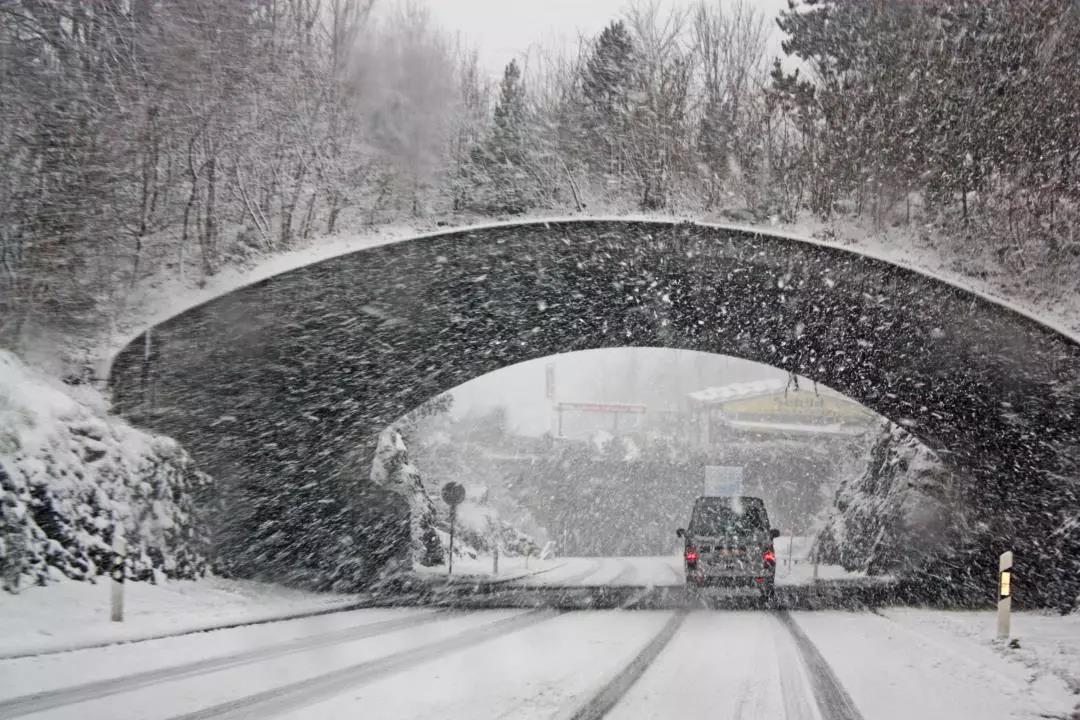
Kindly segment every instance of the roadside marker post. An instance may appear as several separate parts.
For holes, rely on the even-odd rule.
[[[999,640],[1007,640],[1010,635],[1011,613],[1011,586],[1013,574],[1012,570],[1013,564],[1013,554],[1011,550],[1000,555],[999,560],[998,594],[997,617],[997,636]]]
[[[449,557],[448,558],[448,576],[452,574],[453,559],[454,536],[456,520],[456,507],[465,499],[465,490],[463,486],[458,483],[452,482],[448,482],[443,487],[441,492],[444,500],[448,505],[450,509]]]
[[[114,565],[112,569],[111,598],[111,622],[122,622],[124,613],[124,586],[126,570],[126,541],[119,527],[114,528],[112,548],[115,553]]]

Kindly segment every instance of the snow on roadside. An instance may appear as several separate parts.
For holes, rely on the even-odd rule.
[[[1013,647],[996,641],[996,614],[991,611],[933,611],[916,608],[889,608],[881,612],[884,616],[912,630],[935,637],[946,635],[985,650],[991,648],[1007,660],[1025,666],[1031,673],[1031,681],[1049,673],[1061,679],[1071,691],[1077,695],[1076,701],[1080,710],[1080,612],[1064,616],[1038,611],[1013,612],[1010,632],[1019,647]]]
[[[119,624],[110,621],[110,581],[95,583],[64,581],[44,587],[30,587],[18,594],[0,593],[0,636],[3,640],[0,657],[64,650],[115,642],[127,642],[166,635],[194,632],[224,625],[249,623],[348,606],[357,601],[353,595],[308,592],[265,583],[208,577],[195,581],[167,581],[156,585],[148,583],[126,583],[125,588],[125,620]]]
[[[1015,718],[1067,718],[1078,699],[1057,676],[1047,673],[1038,674],[997,654],[993,648],[950,632],[948,624],[937,625],[941,617],[953,614],[947,611],[921,610],[924,622],[896,622],[892,618],[876,614],[835,611],[795,611],[790,614],[824,658],[864,717],[880,720],[952,720],[974,718],[981,720],[1011,720]],[[992,612],[984,612],[981,619],[990,627],[994,622]]]

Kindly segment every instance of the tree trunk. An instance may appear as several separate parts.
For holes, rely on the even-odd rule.
[[[216,268],[216,238],[217,232],[215,218],[216,168],[216,158],[211,156],[207,163],[207,197],[205,209],[204,229],[202,236],[202,254],[203,272],[207,275],[212,275]]]
[[[327,219],[327,234],[333,234],[335,230],[337,220],[341,209],[340,204],[340,195],[337,191],[332,191],[328,200],[329,204],[329,209]]]
[[[312,192],[308,202],[305,218],[302,228],[302,237],[306,239],[310,237],[310,233],[312,225],[315,205],[317,200],[317,192]]]
[[[293,186],[291,195],[287,202],[283,207],[282,216],[282,222],[280,236],[282,247],[287,247],[290,243],[292,235],[292,224],[294,212],[299,200],[299,196],[303,178],[306,172],[306,163],[302,156],[297,165],[293,175]]]

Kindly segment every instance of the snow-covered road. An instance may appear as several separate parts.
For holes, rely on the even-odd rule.
[[[580,586],[610,585],[615,586],[665,586],[680,585],[684,583],[681,557],[576,557],[562,558],[550,569],[522,578],[516,582],[523,585]]]
[[[939,630],[947,613],[910,610],[896,617],[867,612],[625,611],[498,610],[470,612],[411,609],[370,609],[73,652],[0,661],[0,718],[141,720],[239,718],[469,718],[661,718],[684,717],[874,720],[950,720],[1069,716],[1077,699],[1056,674],[1033,669],[970,637]],[[623,573],[627,566],[599,564],[596,568],[567,569],[567,573]]]
[[[513,581],[517,584],[531,586],[679,586],[685,585],[683,563],[680,555],[645,557],[568,557],[550,561],[547,566],[534,569],[532,574],[525,575]],[[780,555],[775,579],[779,585],[803,585],[813,582],[814,572],[813,564],[804,557],[796,557],[793,562],[784,554]],[[839,566],[819,565],[818,578],[822,580],[850,580],[866,578],[864,574],[848,572]],[[777,542],[777,547],[786,550],[787,544]]]

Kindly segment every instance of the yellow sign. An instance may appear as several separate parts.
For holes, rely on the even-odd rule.
[[[1000,575],[1000,597],[1004,598],[1010,596],[1011,571],[1002,571]]]
[[[726,413],[747,413],[766,416],[771,415],[815,417],[834,417],[840,419],[869,419],[869,412],[860,405],[843,399],[804,391],[789,391],[786,395],[781,393],[725,402],[720,405]]]

